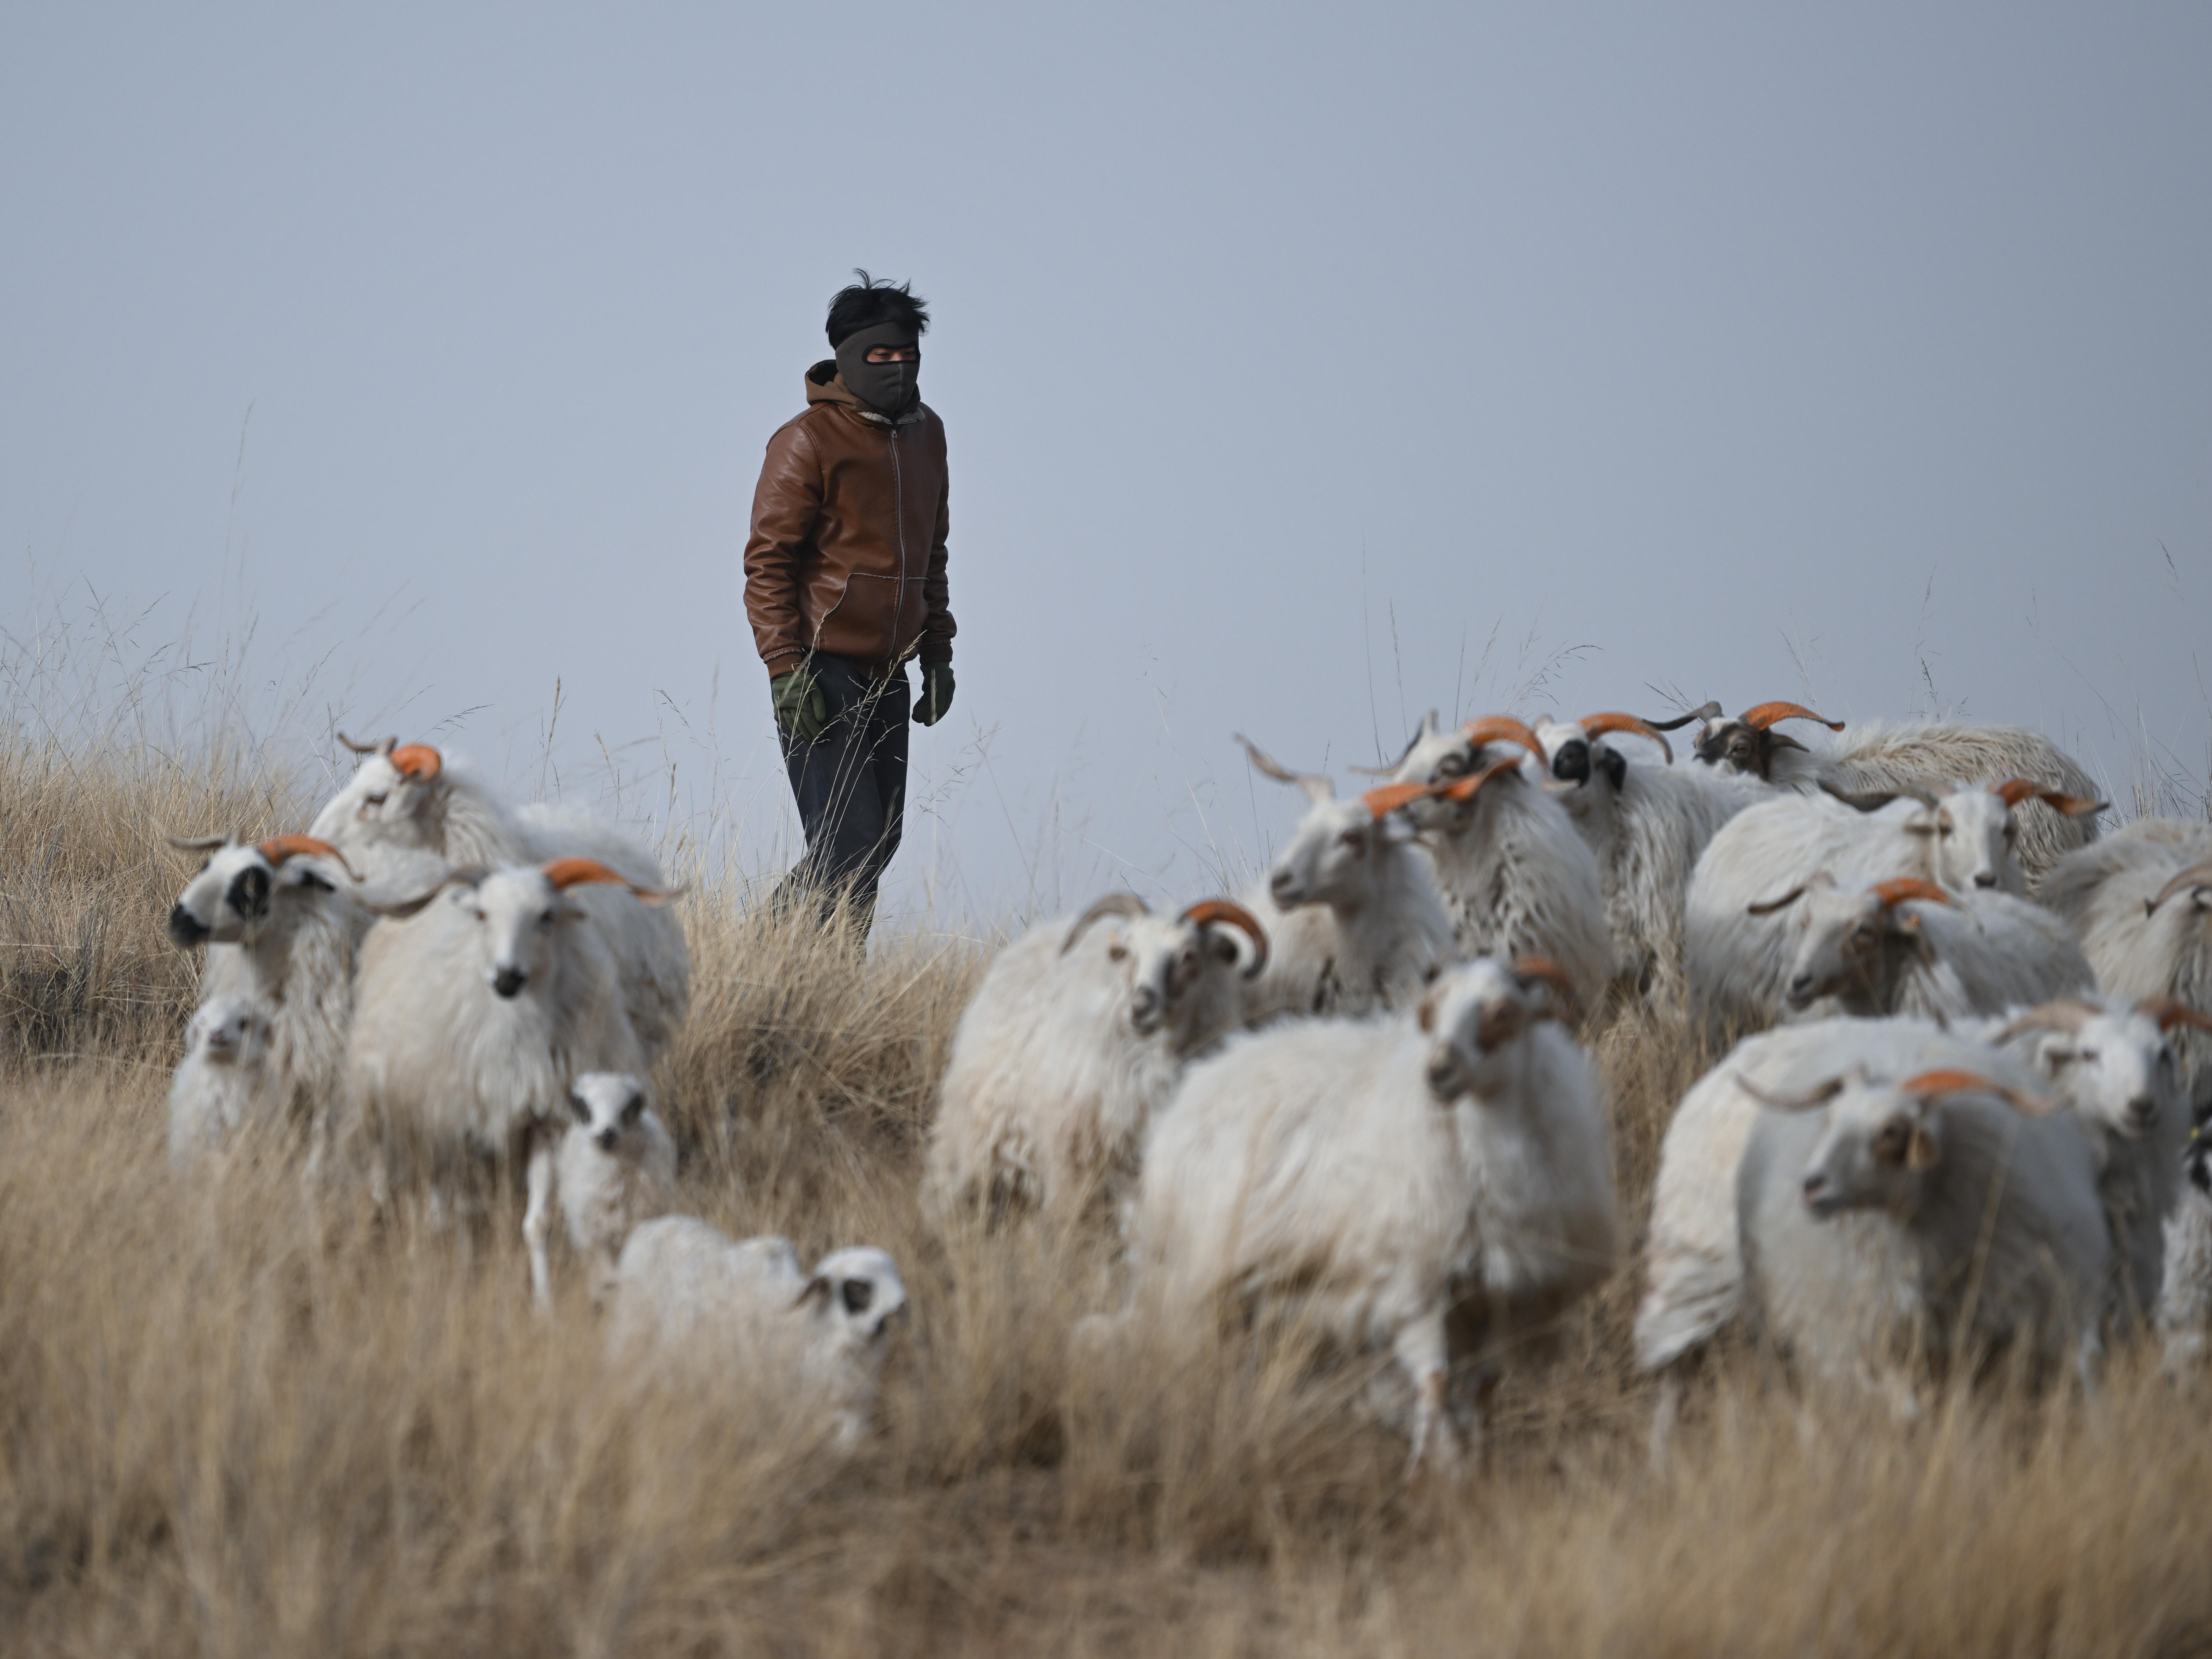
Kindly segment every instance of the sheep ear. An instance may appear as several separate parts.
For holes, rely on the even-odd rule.
[[[1938,1160],[1938,1150],[1934,1135],[1924,1123],[1916,1123],[1911,1127],[1905,1149],[1905,1167],[1909,1170],[1923,1170],[1933,1167]]]
[[[805,1306],[811,1301],[818,1301],[826,1306],[833,1289],[831,1281],[828,1276],[817,1273],[810,1277],[791,1305],[794,1310]]]

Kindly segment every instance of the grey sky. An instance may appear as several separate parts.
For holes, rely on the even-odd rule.
[[[2124,790],[2153,763],[2203,785],[2212,728],[2212,10],[2201,5],[1779,8],[804,7],[100,7],[16,3],[0,15],[0,516],[15,545],[0,620],[11,629],[73,578],[207,629],[248,591],[270,678],[332,652],[355,717],[409,732],[475,708],[452,743],[530,784],[558,675],[563,766],[589,778],[600,736],[636,771],[672,757],[687,821],[742,823],[759,863],[789,821],[736,568],[762,443],[799,404],[827,298],[854,264],[912,280],[936,309],[921,386],[950,428],[959,705],[916,749],[920,815],[890,888],[895,902],[997,915],[1130,878],[1152,894],[1194,891],[1213,858],[1247,859],[1294,817],[1294,793],[1246,782],[1234,729],[1303,765],[1370,761],[1430,704],[1492,709],[1548,662],[1522,709],[1796,696],[1846,720],[1948,707],[2051,730]]]

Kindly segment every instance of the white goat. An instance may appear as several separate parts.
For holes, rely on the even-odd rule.
[[[437,1200],[469,1169],[525,1157],[530,1199],[524,1228],[534,1264],[542,1259],[553,1173],[553,1126],[568,1118],[567,1097],[575,1078],[592,1071],[643,1074],[643,1054],[625,1013],[615,959],[593,917],[574,901],[577,886],[621,884],[634,896],[623,902],[662,902],[670,893],[637,888],[603,863],[574,859],[489,872],[459,872],[424,898],[384,908],[392,918],[373,932],[362,955],[357,1007],[348,1060],[349,1098],[355,1127],[368,1136],[386,1178],[428,1177]]]
[[[167,920],[168,936],[181,947],[208,946],[202,997],[242,996],[263,1006],[268,1019],[265,1079],[276,1116],[323,1133],[339,1096],[353,1005],[357,952],[374,918],[354,901],[352,872],[339,851],[317,837],[285,836],[240,845],[222,837],[168,838],[178,850],[208,853],[208,863],[185,884]]]
[[[1824,785],[1827,794],[1864,812],[1875,813],[1900,799],[1917,800],[1923,811],[1900,818],[1889,815],[1897,830],[1922,839],[1926,851],[1920,867],[1891,873],[1923,874],[1954,890],[1995,889],[2025,897],[2029,889],[2018,854],[2019,808],[2037,800],[2064,817],[2085,817],[2108,809],[2108,803],[2047,789],[2026,778],[2014,778],[1984,785],[1954,783],[1942,794],[1921,787],[1854,793]]]
[[[2010,1344],[2050,1374],[2071,1358],[2086,1376],[2095,1355],[2111,1249],[2089,1144],[2072,1115],[1976,1073],[1946,1067],[1893,1083],[1838,1078],[1796,1097],[1771,1097],[1752,1133],[1738,1176],[1738,1203],[1747,1297],[1765,1335],[1809,1382],[1868,1389],[1909,1415],[1918,1408],[1912,1377],[1921,1363],[1972,1364]]]
[[[1534,727],[1552,777],[1567,787],[1557,799],[1597,859],[1613,952],[1614,977],[1668,1012],[1680,1012],[1688,1000],[1684,963],[1684,909],[1687,887],[1699,855],[1720,828],[1741,810],[1768,799],[1768,790],[1754,781],[1700,768],[1674,768],[1671,747],[1663,735],[1631,714],[1602,712],[1567,724],[1540,717]],[[1642,736],[1658,744],[1668,764],[1656,767],[1631,760],[1607,739],[1622,732]]]
[[[319,811],[312,830],[352,855],[369,881],[384,893],[414,892],[441,877],[446,867],[492,867],[580,857],[604,864],[636,889],[659,890],[666,885],[659,863],[631,839],[583,814],[540,803],[512,811],[487,784],[426,744],[359,744],[340,734],[340,740],[364,758],[353,776]],[[618,964],[625,1006],[649,1066],[672,1042],[688,1009],[690,991],[688,945],[674,910],[641,909],[615,894],[586,891],[574,900],[598,921]]]
[[[648,1106],[644,1083],[633,1075],[593,1072],[576,1078],[568,1101],[574,1121],[562,1136],[556,1160],[556,1184],[570,1244],[592,1269],[592,1291],[594,1304],[603,1304],[613,1291],[620,1252],[630,1231],[642,1222],[675,1209],[678,1152],[667,1130]],[[543,1249],[532,1242],[533,1292],[541,1307],[550,1304],[550,1277]]]
[[[1806,791],[1826,784],[1847,793],[1940,787],[1946,780],[2033,780],[2039,793],[2021,801],[2018,857],[2029,879],[2036,879],[2062,855],[2096,838],[2094,817],[2051,805],[2047,794],[2084,802],[2097,799],[2095,787],[2081,766],[2042,735],[2021,728],[1934,719],[1860,724],[1844,742],[1816,751],[1773,728],[1780,720],[1808,720],[1841,732],[1845,727],[1794,702],[1762,703],[1733,718],[1723,717],[1717,702],[1674,720],[1653,724],[1668,731],[1694,720],[1704,721],[1695,744],[1697,759],[1705,764],[1752,775],[1780,787]]]
[[[708,1387],[751,1384],[778,1390],[810,1415],[817,1412],[834,1429],[835,1444],[846,1452],[857,1447],[867,1430],[879,1383],[888,1330],[907,1308],[908,1297],[895,1261],[880,1249],[853,1246],[832,1251],[805,1273],[788,1240],[770,1236],[734,1242],[696,1217],[664,1217],[636,1226],[621,1254],[609,1341],[611,1353]]]
[[[1524,775],[1515,757],[1522,749],[1542,761],[1543,745],[1528,726],[1507,716],[1486,717],[1444,732],[1431,710],[1392,775],[1400,783],[1432,786],[1409,807],[1431,854],[1455,921],[1460,949],[1467,955],[1534,956],[1556,962],[1564,969],[1584,1011],[1599,1007],[1613,973],[1613,951],[1597,858],[1540,777]]]
[[[1255,768],[1271,778],[1299,785],[1310,804],[1266,880],[1245,896],[1271,941],[1270,961],[1248,994],[1246,1018],[1254,1024],[1279,1013],[1348,1016],[1411,1006],[1439,969],[1461,955],[1435,872],[1403,811],[1423,790],[1385,787],[1346,801],[1335,799],[1330,779],[1291,773],[1241,737]]]
[[[201,1003],[187,1026],[185,1054],[174,1071],[168,1101],[168,1151],[173,1167],[181,1171],[224,1145],[265,1113],[264,1066],[271,1024],[267,1008],[248,997],[219,994]]]
[[[2156,1314],[2163,1279],[2166,1226],[2179,1194],[2191,1115],[2171,1034],[2181,1026],[2212,1030],[2212,1018],[2168,1000],[2098,1002],[2066,998],[1981,1027],[1989,1042],[2021,1053],[2046,1078],[2045,1091],[2071,1109],[2088,1135],[2098,1162],[2098,1183],[2114,1247],[2111,1311],[2118,1325],[2133,1330]]]
[[[1244,1021],[1249,984],[1267,966],[1267,934],[1246,908],[1223,900],[1200,902],[1173,917],[1152,915],[1133,894],[1110,894],[1073,920],[1049,922],[1000,951],[960,1019],[953,1036],[927,1152],[924,1202],[941,1224],[965,1205],[1081,1203],[1103,1188],[1109,1197],[1133,1167],[1148,1121],[1170,1098],[1185,1062]]]
[[[1617,1247],[1617,1225],[1599,1078],[1557,1019],[1571,994],[1556,966],[1480,961],[1447,971],[1425,994],[1416,1018],[1289,1023],[1233,1039],[1219,1055],[1197,1064],[1148,1136],[1132,1229],[1137,1295],[1163,1311],[1171,1330],[1231,1304],[1295,1298],[1351,1346],[1392,1352],[1413,1397],[1411,1465],[1457,1456],[1456,1436],[1447,1410],[1454,1334],[1477,1346],[1457,1355],[1488,1375],[1516,1333],[1551,1319],[1609,1273]]]
[[[2062,860],[2038,887],[2038,897],[2073,926],[2106,993],[2124,998],[2171,998],[2189,1007],[2212,1008],[2212,824],[2144,818]],[[2212,1081],[2212,1038],[2186,1031],[2179,1035],[2186,1082],[2194,1098],[2203,1101]]]

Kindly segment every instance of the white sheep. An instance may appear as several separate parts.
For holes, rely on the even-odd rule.
[[[1986,782],[2014,778],[2033,780],[2040,791],[2087,802],[2098,799],[2095,787],[2080,765],[2040,734],[2021,728],[1938,719],[1861,723],[1843,742],[1816,751],[1774,728],[1782,720],[1806,720],[1843,732],[1845,727],[1794,702],[1766,702],[1728,719],[1716,702],[1674,720],[1652,723],[1668,731],[1694,720],[1704,721],[1695,744],[1696,757],[1705,764],[1757,777],[1779,787],[1806,790],[1826,785],[1850,793],[1932,787],[1955,778]],[[2038,879],[2060,856],[2095,839],[2094,816],[2053,807],[2040,792],[2021,803],[2018,857],[2030,880]]]
[[[1245,895],[1271,942],[1269,963],[1246,995],[1246,1018],[1255,1024],[1278,1014],[1347,1016],[1411,1006],[1438,969],[1461,955],[1437,874],[1404,811],[1425,789],[1393,786],[1339,801],[1328,777],[1292,773],[1241,737],[1255,768],[1271,778],[1299,785],[1310,804],[1266,879]]]
[[[2166,1229],[2163,1281],[2156,1322],[2164,1344],[2162,1362],[2169,1375],[2185,1376],[2202,1362],[2212,1329],[2212,1133],[2201,1121],[2194,1127],[2184,1165],[2185,1179]]]
[[[2073,926],[2106,993],[2125,999],[2171,998],[2187,1006],[2212,1009],[2212,824],[2153,818],[2138,821],[2061,860],[2038,886],[2038,897]],[[2199,1101],[2212,1085],[2212,1038],[2186,1031],[2178,1034],[2187,1085]]]
[[[672,1211],[676,1203],[677,1150],[671,1136],[647,1103],[645,1085],[634,1075],[593,1072],[579,1076],[570,1089],[568,1103],[574,1121],[562,1138],[556,1160],[556,1185],[570,1245],[591,1267],[592,1301],[603,1304],[614,1290],[620,1252],[630,1231],[645,1220]],[[550,1303],[550,1279],[541,1236],[532,1241],[533,1291],[541,1307]]]
[[[1796,948],[1783,982],[1787,1017],[1802,1018],[1825,1010],[1864,1015],[1912,1012],[1942,1020],[1988,1013],[2094,992],[2096,978],[2069,928],[2052,912],[1996,890],[1956,893],[1921,878],[1895,878],[1858,888],[1840,888],[1824,872],[1800,888],[1754,908],[1791,914],[1798,928]]]
[[[1913,1378],[1922,1364],[1967,1365],[2008,1346],[2051,1375],[2071,1359],[2086,1379],[2095,1355],[2111,1249],[2088,1142],[2071,1115],[1976,1073],[1946,1067],[1892,1083],[1839,1077],[1796,1097],[1771,1097],[1753,1131],[1738,1175],[1738,1211],[1748,1301],[1763,1334],[1808,1381],[1884,1395],[1905,1415],[1918,1408]]]
[[[318,1148],[342,1086],[359,948],[374,918],[352,898],[354,875],[340,851],[317,837],[285,836],[240,844],[223,837],[168,838],[179,850],[207,853],[209,861],[185,885],[167,919],[168,935],[179,947],[207,946],[202,997],[243,996],[264,1007],[267,1017],[266,1083],[277,1117],[313,1129]]]
[[[1551,1319],[1610,1272],[1619,1242],[1600,1081],[1587,1057],[1557,1021],[1570,993],[1557,966],[1484,960],[1448,970],[1428,990],[1415,1017],[1287,1023],[1232,1039],[1219,1055],[1196,1064],[1148,1136],[1131,1230],[1136,1295],[1178,1329],[1231,1305],[1291,1299],[1352,1348],[1391,1352],[1413,1395],[1411,1470],[1458,1455],[1447,1403],[1455,1357],[1486,1378],[1516,1338]]]
[[[182,1172],[204,1156],[221,1148],[264,1114],[268,1106],[264,1086],[264,1067],[271,1024],[267,1007],[248,997],[220,993],[200,1004],[187,1026],[185,1056],[174,1071],[168,1101],[168,1151],[173,1167]]]
[[[2172,1036],[2178,1028],[2212,1029],[2212,1018],[2168,1000],[2097,1002],[2066,998],[1976,1028],[1994,1045],[2017,1049],[2045,1077],[2045,1091],[2070,1108],[2088,1133],[2098,1161],[2098,1183],[2114,1245],[2112,1312],[2118,1325],[2131,1330],[2154,1316],[2163,1282],[2167,1224],[2179,1194],[2191,1115]]]
[[[609,1339],[610,1352],[620,1361],[712,1389],[770,1388],[832,1428],[836,1446],[847,1452],[857,1447],[867,1431],[878,1388],[889,1330],[908,1309],[907,1293],[894,1259],[878,1248],[849,1247],[832,1251],[804,1273],[789,1240],[774,1236],[735,1242],[696,1217],[664,1217],[636,1226],[621,1253]]]
[[[1702,768],[1674,768],[1666,738],[1644,722],[1625,714],[1602,712],[1568,723],[1540,717],[1534,727],[1553,778],[1568,787],[1556,798],[1596,856],[1614,954],[1614,975],[1630,990],[1668,1013],[1680,1012],[1688,1001],[1684,963],[1684,908],[1688,884],[1698,857],[1716,833],[1737,813],[1770,797],[1758,781]],[[1634,763],[1608,739],[1623,733],[1644,736],[1659,745],[1668,764],[1651,767],[1640,756]]]
[[[1514,758],[1523,749],[1542,762],[1543,745],[1526,725],[1510,717],[1489,716],[1444,732],[1431,710],[1392,775],[1398,783],[1431,786],[1409,808],[1431,854],[1454,919],[1460,950],[1466,955],[1537,956],[1559,963],[1571,981],[1581,1008],[1597,1009],[1613,975],[1613,954],[1597,858],[1542,781],[1524,774]]]
[[[353,856],[370,884],[386,893],[416,892],[447,868],[494,867],[580,857],[605,864],[636,889],[659,890],[667,886],[659,863],[630,838],[576,811],[541,803],[511,810],[487,783],[428,744],[359,744],[340,734],[340,740],[364,758],[354,775],[319,811],[312,830]],[[584,891],[574,900],[598,921],[618,964],[626,1009],[649,1066],[672,1042],[688,1009],[690,990],[690,951],[674,910],[643,909],[613,893]]]
[[[643,1055],[625,1011],[616,962],[596,919],[575,902],[574,888],[602,884],[629,889],[624,902],[659,903],[672,895],[634,886],[610,866],[574,858],[540,866],[453,872],[441,887],[409,903],[382,907],[391,918],[374,930],[361,956],[356,1011],[346,1070],[352,1126],[368,1136],[383,1179],[427,1178],[441,1206],[470,1170],[519,1159],[527,1164],[529,1205],[525,1230],[535,1261],[542,1253],[553,1176],[553,1127],[568,1118],[567,1096],[575,1078],[592,1071],[643,1074]]]
[[[1200,902],[1173,916],[1152,915],[1133,894],[1103,896],[1077,918],[1048,922],[1000,951],[962,1016],[953,1036],[927,1151],[924,1202],[941,1224],[967,1204],[1079,1205],[1102,1190],[1109,1197],[1133,1165],[1149,1117],[1167,1101],[1186,1061],[1244,1021],[1250,984],[1268,963],[1268,938],[1246,908],[1220,899]]]
[[[1826,793],[1863,812],[1875,813],[1900,799],[1917,800],[1922,811],[1899,818],[1891,815],[1896,829],[1919,839],[1926,853],[1918,868],[1892,871],[1895,874],[1923,874],[1955,890],[1998,889],[2019,897],[2027,896],[2027,875],[2019,858],[2019,808],[2037,800],[2064,817],[2085,817],[2106,810],[2110,804],[2045,788],[2028,779],[2014,778],[1983,785],[1954,782],[1944,793],[1921,787],[1854,793],[1824,785]]]

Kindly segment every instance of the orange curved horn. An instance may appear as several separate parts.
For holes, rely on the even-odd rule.
[[[1541,760],[1545,756],[1540,741],[1526,724],[1510,716],[1494,715],[1476,719],[1467,723],[1462,730],[1471,743],[1478,747],[1494,742],[1511,741],[1520,744]]]
[[[1432,786],[1419,783],[1398,783],[1381,787],[1365,793],[1361,799],[1374,817],[1378,820],[1418,799],[1429,796],[1433,793]]]
[[[1778,721],[1790,719],[1805,719],[1828,726],[1831,730],[1839,732],[1844,729],[1844,723],[1829,720],[1800,704],[1786,702],[1768,702],[1746,710],[1738,717],[1744,725],[1763,732]]]
[[[1933,882],[1917,878],[1897,878],[1875,884],[1870,890],[1879,896],[1883,908],[1887,909],[1904,902],[1922,901],[1954,906],[1954,901],[1946,890]]]
[[[1510,966],[1517,980],[1543,983],[1551,992],[1555,1000],[1558,1015],[1564,1021],[1572,1023],[1579,1002],[1572,981],[1560,964],[1552,958],[1536,956],[1525,956],[1514,958]]]
[[[280,866],[290,857],[303,855],[326,858],[334,861],[358,883],[362,878],[353,869],[338,849],[326,841],[304,835],[295,834],[276,836],[259,842],[258,850],[272,866]]]
[[[1672,763],[1671,744],[1662,733],[1641,718],[1620,712],[1607,712],[1586,716],[1578,722],[1587,737],[1593,738],[1625,731],[1650,738],[1660,745],[1668,764]]]
[[[2212,1030],[2212,1017],[2170,996],[2143,999],[2138,1005],[2138,1011],[2154,1018],[2162,1031],[2170,1031],[2179,1025],[2185,1025],[2199,1030]]]
[[[2045,1115],[2057,1109],[2061,1103],[2022,1094],[1977,1073],[1960,1068],[1937,1068],[1910,1077],[1898,1086],[1901,1092],[1924,1098],[1955,1093],[1977,1092],[1995,1094],[2026,1115]]]
[[[1270,944],[1263,927],[1249,910],[1230,900],[1216,899],[1195,902],[1184,911],[1180,920],[1202,928],[1218,923],[1233,927],[1246,933],[1254,945],[1253,959],[1243,970],[1243,978],[1255,978],[1264,969],[1269,957]]]
[[[1989,792],[2002,799],[2008,808],[2016,808],[2028,799],[2039,796],[2043,793],[2042,787],[2032,779],[2016,777],[1988,786]]]
[[[1480,772],[1446,784],[1428,786],[1430,792],[1437,798],[1459,802],[1469,800],[1490,781],[1504,772],[1518,770],[1518,758],[1510,756],[1491,764]]]
[[[442,769],[442,757],[435,748],[424,744],[411,744],[394,749],[388,757],[389,761],[402,775],[417,782],[426,782],[438,776]]]
[[[637,885],[600,860],[580,857],[568,857],[550,861],[542,866],[543,872],[558,892],[580,885],[599,884],[620,884],[641,899],[655,900],[675,896],[682,889],[653,889]]]

